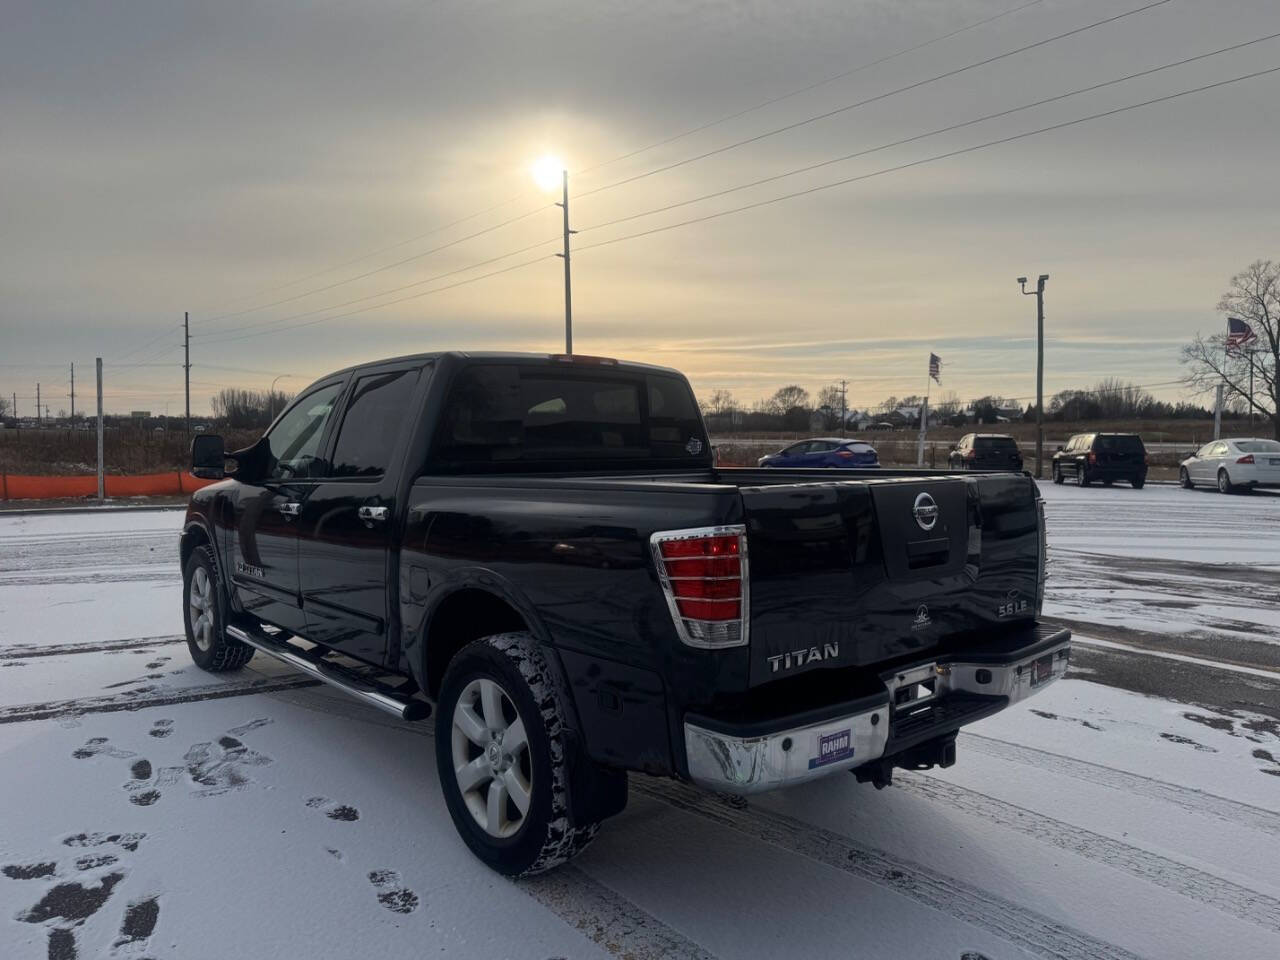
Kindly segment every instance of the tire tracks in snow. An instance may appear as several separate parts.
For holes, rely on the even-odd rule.
[[[94,643],[42,645],[11,645],[0,647],[0,660],[28,659],[33,658],[86,653],[108,653],[125,650],[155,647],[185,642],[185,635],[163,635],[159,636],[114,640]]]
[[[535,900],[609,953],[637,960],[715,960],[714,955],[624,897],[592,878],[578,867],[570,864],[551,872],[516,882],[517,886]]]
[[[650,798],[724,826],[750,838],[815,861],[890,890],[993,935],[1032,954],[1056,960],[1140,960],[1136,954],[966,882],[859,843],[849,837],[779,813],[755,808],[741,809],[728,806],[714,795],[674,781],[633,782],[632,789]]]
[[[977,734],[961,733],[964,745],[988,756],[1021,764],[1132,794],[1169,803],[1188,811],[1280,837],[1280,813],[1226,798],[1190,787],[1181,786],[1121,770]]]
[[[896,771],[895,786],[989,823],[1024,834],[1041,843],[1061,849],[1121,871],[1228,914],[1280,933],[1280,900],[1186,864],[964,787],[909,771]]]
[[[0,724],[28,722],[87,714],[140,710],[145,708],[243,696],[317,686],[323,682],[303,675],[281,678],[262,678],[217,683],[143,695],[120,694],[23,704],[0,708]]]

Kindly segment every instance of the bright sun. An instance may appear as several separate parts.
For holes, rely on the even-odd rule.
[[[561,186],[563,173],[565,168],[563,162],[557,157],[553,155],[543,155],[533,162],[529,171],[539,188],[548,191]]]

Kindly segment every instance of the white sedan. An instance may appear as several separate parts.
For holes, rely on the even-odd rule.
[[[1191,488],[1197,484],[1215,485],[1221,493],[1230,493],[1237,489],[1251,489],[1261,487],[1280,487],[1280,441],[1268,439],[1238,438],[1209,442],[1180,464],[1179,480],[1183,488]]]

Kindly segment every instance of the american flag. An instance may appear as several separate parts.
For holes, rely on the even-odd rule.
[[[1256,334],[1250,324],[1242,319],[1234,317],[1228,317],[1227,349],[1237,349],[1257,339]]]
[[[930,353],[929,362],[929,376],[940,384],[940,374],[941,360],[936,354]]]

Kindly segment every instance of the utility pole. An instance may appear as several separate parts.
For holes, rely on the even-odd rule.
[[[570,263],[570,236],[578,231],[569,228],[569,211],[568,172],[566,168],[563,172],[563,200],[555,205],[563,207],[563,253],[556,255],[564,258],[565,306],[565,352],[571,356],[573,352],[572,336],[571,276]]]
[[[189,338],[189,313],[184,312],[184,362],[185,388],[185,426],[187,438],[190,439],[191,429],[190,406],[190,373]]]
[[[96,433],[97,445],[97,494],[100,502],[104,501],[104,437],[103,394],[103,371],[102,360],[99,356],[96,360],[97,399],[97,429]]]
[[[40,384],[38,381],[37,386],[37,400],[36,404],[37,420],[37,426],[42,426],[42,411],[40,395]]]
[[[842,391],[841,422],[841,434],[843,435],[846,429],[847,411],[847,380],[842,378],[841,383]]]
[[[72,429],[74,429],[75,423],[75,384],[74,361],[70,366],[70,420]]]
[[[1034,295],[1037,299],[1037,403],[1036,418],[1037,428],[1036,451],[1036,478],[1043,479],[1043,370],[1044,288],[1049,275],[1039,275]],[[1018,280],[1023,295],[1033,295],[1024,288],[1027,278],[1021,276]]]

